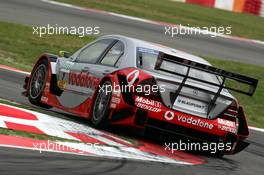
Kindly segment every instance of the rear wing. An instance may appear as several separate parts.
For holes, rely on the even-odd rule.
[[[252,96],[256,90],[258,82],[258,80],[253,78],[249,77],[236,73],[230,72],[217,68],[207,65],[199,63],[178,57],[169,55],[161,52],[160,51],[155,67],[156,70],[160,70],[165,72],[177,75],[183,77],[183,79],[176,92],[176,97],[179,95],[184,85],[185,86],[191,86],[185,84],[187,79],[191,79],[200,82],[218,87],[219,87],[210,104],[209,105],[209,111],[211,110],[210,109],[215,103],[220,94],[223,89],[226,89],[237,92],[247,95]],[[194,69],[202,71],[218,76],[222,78],[222,81],[219,80],[219,83],[216,83],[200,79],[189,75],[190,71],[190,69]],[[173,63],[187,67],[187,69],[186,74],[182,74],[177,72],[166,69],[164,69],[162,65],[164,61]],[[250,87],[247,91],[225,85],[226,80],[229,80],[227,79],[234,81],[244,84],[245,84]],[[192,87],[196,88],[195,86]]]

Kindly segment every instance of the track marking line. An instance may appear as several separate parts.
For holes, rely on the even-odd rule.
[[[2,69],[14,72],[24,74],[26,75],[30,75],[30,72],[24,71],[19,69],[4,65],[0,64],[0,69]]]
[[[155,149],[145,149],[143,148],[149,144],[147,142],[139,147],[115,135],[105,133],[90,127],[86,125],[77,123],[38,112],[33,111],[19,107],[4,104],[0,104],[1,109],[0,114],[0,126],[4,128],[41,134],[45,134],[62,138],[70,139],[79,141],[80,142],[68,141],[69,142],[52,141],[44,143],[44,150],[41,146],[41,150],[45,151],[45,149],[49,151],[50,146],[56,145],[55,151],[58,151],[57,146],[64,148],[68,148],[82,152],[87,152],[92,155],[113,158],[119,158],[139,160],[160,162],[167,163],[174,163],[184,165],[192,165],[203,164],[205,161],[198,156],[182,152],[172,153],[173,156],[169,156],[171,152],[167,152],[162,145],[156,145]],[[30,144],[25,141],[21,141],[5,138],[0,133],[0,144],[7,145],[9,144],[19,146],[30,146]],[[12,109],[16,110],[16,113],[12,113]],[[32,120],[32,116],[36,119],[38,120]],[[20,109],[21,114],[17,114]],[[1,111],[5,111],[2,116]],[[21,117],[23,113],[26,116]],[[28,115],[29,113],[33,115]],[[160,151],[157,152],[156,149]],[[27,140],[28,138],[23,139]]]
[[[50,152],[70,154],[82,156],[97,157],[113,159],[125,159],[145,161],[168,163],[183,165],[192,165],[204,163],[204,161],[197,162],[191,163],[173,159],[166,157],[145,153],[139,150],[128,150],[131,148],[125,148],[122,150],[115,148],[103,146],[96,146],[95,149],[88,145],[83,143],[65,142],[59,142],[47,140],[36,140],[19,136],[15,136],[5,135],[0,134],[0,146],[2,147],[15,148],[31,150],[41,153],[44,152]]]
[[[258,131],[264,133],[264,128],[259,128],[251,126],[249,126],[250,131],[251,130]]]

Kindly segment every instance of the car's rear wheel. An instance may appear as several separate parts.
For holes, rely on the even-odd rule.
[[[30,102],[31,103],[38,106],[46,108],[50,108],[52,107],[48,105],[41,102],[41,98],[47,81],[48,75],[48,65],[47,60],[44,60],[40,61],[31,76],[31,79],[29,83],[29,94],[28,98]]]
[[[91,121],[94,126],[98,128],[102,128],[107,126],[108,122],[109,106],[112,94],[111,82],[110,81],[106,81],[101,85],[94,102],[93,108]]]

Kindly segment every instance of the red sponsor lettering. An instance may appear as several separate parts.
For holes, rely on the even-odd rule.
[[[69,74],[69,84],[82,87],[91,88],[95,89],[97,86],[99,81],[98,78],[97,78],[93,76],[88,73],[82,73],[84,72],[79,73],[71,72]]]

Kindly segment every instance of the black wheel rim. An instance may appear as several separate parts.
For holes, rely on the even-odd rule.
[[[39,96],[42,92],[45,86],[46,78],[46,66],[43,64],[42,64],[38,66],[32,77],[30,85],[30,93],[29,93],[31,98],[34,99],[38,98]]]

